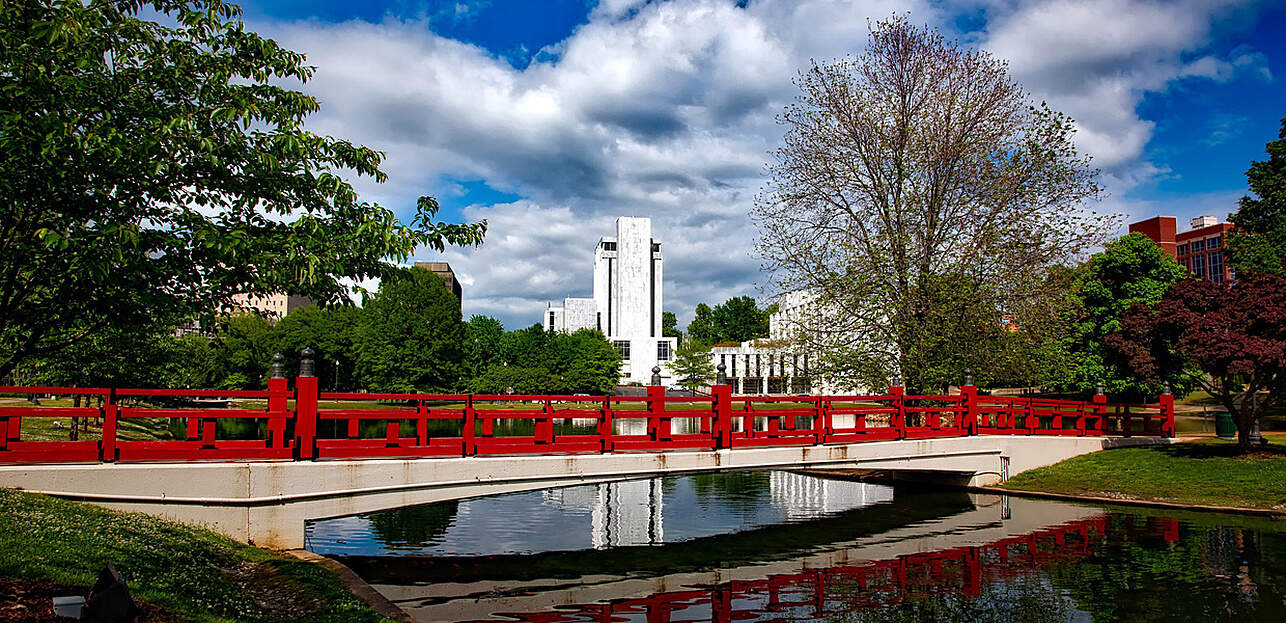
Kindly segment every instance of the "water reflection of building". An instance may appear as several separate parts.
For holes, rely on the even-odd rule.
[[[591,518],[591,544],[594,549],[623,546],[661,544],[664,540],[662,478],[602,483],[594,487],[574,487],[542,491],[543,501],[561,508],[589,511]]]
[[[782,510],[790,520],[809,518],[890,501],[893,499],[893,489],[886,486],[859,482],[824,479],[790,472],[775,472],[770,475],[770,497],[772,504]]]

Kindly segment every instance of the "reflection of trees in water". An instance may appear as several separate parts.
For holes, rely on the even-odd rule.
[[[700,474],[686,477],[691,483],[698,502],[704,505],[716,505],[741,509],[761,506],[770,494],[771,472],[732,472],[717,474]]]
[[[1095,555],[1081,564],[1062,567],[1049,572],[1054,584],[1069,594],[1083,610],[1091,612],[1096,620],[1286,621],[1286,534],[1277,526],[1264,531],[1217,525],[1187,526],[1172,537],[1172,543],[1148,534],[1149,526],[1156,518],[1131,514],[1113,514],[1107,540],[1098,547]]]
[[[369,516],[370,523],[379,540],[383,543],[412,546],[422,546],[433,541],[447,530],[457,513],[458,505],[456,501],[401,508],[375,513]]]
[[[1072,620],[1073,604],[1043,577],[1017,577],[1004,582],[986,585],[979,595],[972,597],[958,593],[934,595],[910,599],[884,607],[838,613],[827,616],[826,621],[861,623],[889,623],[935,621],[1010,621],[1024,623],[1062,622]],[[832,599],[844,601],[844,593],[837,590]],[[854,585],[853,589],[858,594],[871,592]]]

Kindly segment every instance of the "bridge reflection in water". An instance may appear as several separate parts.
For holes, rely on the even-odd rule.
[[[640,545],[659,545],[665,543],[664,478],[605,483],[590,487],[572,487],[548,490],[541,493],[544,502],[569,510],[587,510],[590,514],[591,545],[594,549]],[[821,479],[790,472],[776,471],[768,474],[769,518],[743,518],[742,528],[776,520],[794,522],[891,501],[894,493],[890,487],[857,482]],[[682,522],[685,530],[692,531],[693,524],[710,525],[699,516],[701,509],[685,509],[677,519]]]
[[[334,529],[318,521],[313,549],[335,555],[419,621],[512,620],[534,623],[573,621],[694,621],[813,620],[901,604],[912,608],[939,607],[946,598],[958,616],[977,608],[1019,608],[1023,611],[1007,620],[1075,620],[1077,608],[1050,580],[1051,568],[1073,566],[1100,548],[1113,523],[1101,508],[951,491],[903,491],[782,472],[761,472],[644,480],[523,494],[462,502],[453,524],[412,552],[408,543],[366,555],[333,545]],[[1130,543],[1143,539],[1174,545],[1179,535],[1177,521],[1149,517],[1127,530]],[[587,526],[593,536],[580,548],[567,547],[567,539],[555,533],[583,530]],[[565,519],[532,528],[528,521],[555,510]],[[522,543],[522,547],[496,547],[492,543]],[[955,618],[940,611],[929,618]],[[1117,520],[1114,539],[1124,534]]]

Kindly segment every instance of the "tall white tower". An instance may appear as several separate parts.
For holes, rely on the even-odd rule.
[[[622,382],[650,383],[653,366],[659,366],[664,384],[670,381],[668,366],[678,340],[662,337],[662,319],[663,303],[661,243],[653,238],[650,219],[643,217],[619,217],[616,221],[616,236],[600,238],[594,252],[593,299],[566,298],[562,307],[548,308],[543,324],[550,330],[573,331],[583,328],[595,328],[603,332],[621,352],[625,360],[622,369]]]

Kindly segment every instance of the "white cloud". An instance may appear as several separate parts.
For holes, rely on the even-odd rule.
[[[983,32],[962,34],[1009,61],[1014,75],[1035,94],[1078,120],[1080,146],[1095,156],[1115,193],[1164,174],[1164,168],[1141,159],[1154,127],[1135,112],[1141,97],[1181,79],[1225,79],[1239,70],[1264,75],[1266,60],[1252,49],[1235,49],[1228,59],[1200,53],[1210,36],[1211,23],[1227,10],[1223,3],[1192,0],[1163,4],[1138,0],[1023,3],[962,0],[960,6],[914,1],[756,0],[741,10],[731,0],[600,1],[587,23],[549,50],[554,60],[538,61],[521,70],[480,48],[433,35],[426,20],[332,23],[312,22],[251,24],[303,53],[319,70],[306,89],[322,100],[322,111],[309,122],[313,130],[358,141],[386,152],[387,185],[358,184],[365,198],[389,205],[409,205],[416,195],[460,192],[457,188],[435,186],[441,178],[482,179],[491,187],[525,197],[519,202],[468,208],[466,216],[491,222],[487,242],[479,249],[449,251],[446,255],[465,286],[465,312],[495,314],[512,328],[538,321],[545,302],[590,292],[592,246],[619,215],[652,216],[657,237],[665,243],[667,307],[686,319],[696,303],[756,292],[760,266],[751,253],[755,232],[746,213],[762,182],[763,168],[783,132],[773,118],[796,93],[790,79],[813,58],[823,60],[859,52],[866,39],[867,21],[910,9],[912,20],[950,28],[953,9],[980,9],[988,20]]]

